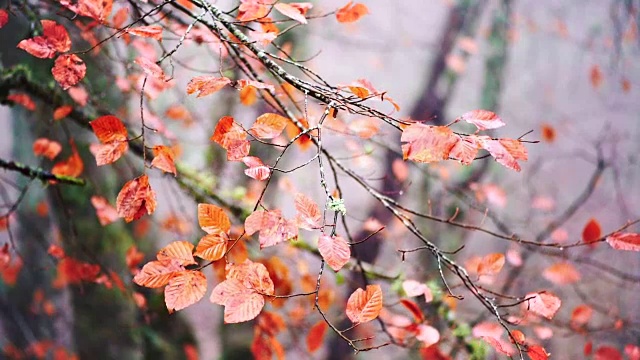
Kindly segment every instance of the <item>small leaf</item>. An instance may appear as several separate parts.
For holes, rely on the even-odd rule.
[[[205,275],[199,271],[183,271],[172,277],[164,291],[165,297],[165,303],[169,312],[181,310],[199,301],[205,294],[207,286],[207,281]]]
[[[295,7],[290,4],[283,3],[279,3],[273,6],[279,12],[285,16],[290,18],[302,24],[307,24],[307,20],[304,16],[302,11]]]
[[[543,347],[539,345],[529,345],[527,349],[527,353],[529,356],[531,360],[547,360],[549,357],[549,355]]]
[[[0,28],[2,28],[7,24],[9,20],[9,16],[6,10],[2,9],[0,9]]]
[[[85,77],[86,71],[86,66],[81,58],[74,54],[60,55],[56,60],[52,69],[52,73],[54,78],[63,89],[66,90],[80,82]]]
[[[55,109],[53,115],[54,120],[60,120],[64,118],[70,114],[73,110],[73,106],[68,105],[64,105]]]
[[[127,130],[121,120],[115,116],[111,115],[105,115],[94,120],[89,123],[98,139],[103,143],[108,143],[116,141],[127,141]]]
[[[460,117],[467,122],[476,126],[480,130],[494,129],[499,128],[505,125],[505,124],[498,115],[490,111],[486,110],[476,110],[465,113]]]
[[[383,304],[382,290],[379,285],[367,285],[366,291],[360,288],[354,291],[350,296],[347,302],[346,313],[347,316],[353,323],[358,324],[373,320],[378,317]]]
[[[640,251],[640,234],[632,233],[622,233],[618,232],[608,236],[606,240],[609,245],[613,248],[618,250],[635,251]]]
[[[280,115],[272,113],[265,113],[257,118],[256,122],[254,123],[249,132],[256,137],[262,139],[272,139],[280,135],[287,125],[288,119]]]
[[[152,148],[155,157],[151,163],[151,166],[159,169],[166,172],[172,173],[177,177],[177,172],[174,161],[175,156],[172,149],[167,146],[159,145],[161,146],[155,146]]]
[[[201,238],[201,239],[196,248],[194,255],[206,260],[215,261],[221,259],[224,255],[227,249],[227,245],[228,237],[223,231],[219,230],[215,230]]]
[[[318,249],[323,258],[332,269],[337,272],[349,261],[351,254],[350,248],[345,239],[337,235],[333,237],[326,235],[320,235],[318,242]]]
[[[246,175],[252,178],[260,181],[268,179],[271,173],[271,169],[267,166],[265,166],[259,158],[251,156],[245,156],[242,160],[249,168],[244,171]]]
[[[561,300],[556,296],[548,292],[541,292],[539,293],[532,293],[527,295],[526,298],[532,298],[524,303],[528,308],[528,309],[536,314],[544,317],[550,320],[552,319],[560,307],[561,305]]]
[[[119,218],[116,208],[111,205],[104,197],[98,196],[91,196],[91,202],[93,206],[96,210],[96,214],[101,225],[105,226],[114,222]]]
[[[489,152],[495,159],[499,163],[509,168],[519,172],[521,169],[517,161],[518,160],[526,161],[528,158],[528,154],[526,149],[520,141],[512,139],[504,139],[494,140],[488,137],[485,136],[477,138],[480,140],[481,147]]]
[[[323,343],[325,334],[328,327],[325,321],[321,320],[311,327],[307,336],[306,341],[308,352],[312,353],[316,351],[320,348]]]
[[[353,4],[353,1],[351,1],[336,12],[336,18],[338,22],[343,23],[349,23],[358,21],[361,17],[369,13],[368,8],[364,5],[359,3]]]
[[[136,275],[133,280],[137,285],[153,288],[158,288],[167,285],[172,278],[179,273],[185,270],[184,267],[180,266],[178,261],[172,260],[162,262],[160,261],[152,261],[144,265],[144,266]]]
[[[295,206],[297,214],[296,217],[297,226],[301,228],[313,231],[320,228],[322,224],[322,213],[316,203],[312,199],[301,193],[295,195]]]
[[[428,347],[437,343],[440,339],[440,335],[439,331],[435,328],[427,325],[422,324],[418,326],[418,334],[416,335],[416,339],[423,342],[423,347]]]
[[[71,40],[64,26],[58,24],[54,21],[50,20],[41,20],[43,35],[21,41],[17,47],[26,51],[33,56],[40,58],[51,58],[55,57],[56,52],[64,53],[71,49]]]
[[[150,38],[160,41],[162,40],[162,32],[163,30],[161,26],[157,25],[150,25],[148,26],[143,26],[132,28],[127,29],[127,33],[143,37]]]
[[[587,305],[583,304],[575,307],[572,312],[571,317],[571,325],[575,327],[579,327],[584,325],[588,323],[592,316],[593,312],[593,308]]]
[[[156,205],[156,196],[149,184],[147,175],[144,175],[129,181],[125,184],[119,193],[117,198],[116,205],[117,210],[120,217],[124,218],[126,222],[130,222],[143,216],[145,212],[150,215],[155,211]]]
[[[223,209],[215,205],[202,203],[198,205],[198,221],[201,228],[206,232],[210,234],[220,231],[227,233],[230,231],[231,226],[231,222]]]
[[[554,284],[561,285],[571,284],[579,281],[581,277],[580,274],[572,264],[565,262],[561,262],[554,264],[543,271],[543,277]]]
[[[140,66],[143,70],[146,75],[154,78],[161,81],[166,81],[167,79],[165,74],[161,67],[155,62],[143,56],[137,58],[134,62]]]
[[[590,70],[590,80],[593,87],[597,89],[598,88],[602,85],[603,81],[603,74],[598,65],[593,65]]]
[[[505,258],[503,254],[499,253],[493,253],[483,257],[478,265],[478,275],[495,275],[499,273],[505,263]]]
[[[231,83],[231,80],[225,77],[218,77],[206,75],[204,76],[198,76],[191,79],[187,86],[187,94],[192,94],[197,91],[197,98],[212,94],[220,90],[225,86]]]
[[[582,232],[582,236],[583,242],[588,244],[595,242],[601,238],[601,227],[599,223],[595,218],[591,218],[587,223],[584,228]]]
[[[169,244],[157,252],[157,259],[162,262],[167,261],[175,261],[179,264],[183,266],[189,265],[193,265],[197,264],[192,254],[194,246],[190,243],[186,241],[176,241]]]
[[[33,149],[34,155],[39,156],[43,156],[51,160],[52,160],[59,154],[63,147],[58,142],[44,138],[38,138],[33,144]]]
[[[430,126],[417,123],[411,125],[403,130],[401,138],[402,142],[406,143],[402,145],[403,157],[406,160],[412,160],[418,162],[427,163],[436,162],[448,159],[451,151],[459,139],[450,128],[443,126]]]

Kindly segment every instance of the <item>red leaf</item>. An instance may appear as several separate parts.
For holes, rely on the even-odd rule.
[[[572,326],[579,327],[588,323],[591,318],[593,313],[593,310],[590,306],[582,304],[584,305],[579,305],[574,308],[572,312],[571,318],[571,322]]]
[[[635,251],[640,251],[640,234],[632,233],[619,233],[619,232],[611,235],[606,238],[607,243],[613,248],[618,250]]]
[[[273,6],[279,12],[285,16],[290,18],[302,24],[307,24],[307,20],[303,14],[301,10],[295,7],[290,4],[283,3],[279,3]]]
[[[70,114],[73,110],[73,107],[69,105],[65,105],[59,107],[54,110],[53,116],[54,120],[60,120],[64,118]]]
[[[109,204],[107,200],[103,197],[99,196],[91,196],[91,202],[93,206],[96,210],[96,214],[101,225],[105,226],[114,222],[119,218],[116,208]]]
[[[159,146],[153,146],[153,152],[155,157],[151,163],[151,166],[162,170],[166,172],[172,173],[177,177],[177,172],[174,161],[174,155],[173,151],[170,147],[161,145]]]
[[[594,88],[598,88],[602,85],[603,79],[603,74],[598,65],[593,65],[590,70],[590,80]]]
[[[199,301],[205,294],[207,286],[207,281],[205,275],[199,271],[183,271],[172,277],[165,289],[165,303],[169,312],[181,310]]]
[[[147,76],[150,76],[157,79],[161,81],[166,81],[167,79],[165,74],[161,67],[155,62],[143,56],[137,58],[134,62],[140,66],[143,70]]]
[[[338,22],[343,23],[349,23],[357,21],[363,16],[369,13],[368,8],[364,5],[359,3],[353,4],[353,1],[351,1],[336,12],[336,18]]]
[[[417,123],[404,129],[401,137],[401,141],[407,143],[402,145],[403,157],[406,161],[408,159],[418,162],[429,163],[448,159],[451,151],[458,141],[458,136],[454,134],[452,130],[447,127],[441,126],[430,126]]]
[[[272,139],[280,135],[286,126],[287,125],[288,119],[284,117],[277,114],[271,113],[265,113],[257,118],[256,122],[254,123],[249,132],[256,137],[262,139]]]
[[[311,199],[302,193],[298,193],[295,197],[295,206],[297,213],[296,218],[297,226],[301,228],[313,231],[320,228],[322,224],[322,213],[319,208],[317,204]]]
[[[225,116],[220,119],[210,140],[214,141],[227,150],[227,159],[230,161],[240,160],[249,154],[250,144],[246,139],[246,133],[240,126],[235,123],[233,118],[229,116]]]
[[[150,38],[160,41],[162,40],[162,34],[163,28],[158,25],[151,25],[147,26],[142,26],[134,28],[128,28],[127,33],[143,37]]]
[[[260,181],[268,179],[271,173],[271,169],[267,166],[265,166],[259,158],[251,156],[246,156],[241,159],[249,168],[244,171],[246,175],[252,178]]]
[[[22,106],[26,109],[32,111],[36,110],[35,109],[35,104],[29,95],[21,93],[15,93],[7,96],[7,100],[11,101]]]
[[[495,129],[504,126],[505,124],[498,115],[490,111],[486,110],[476,110],[465,113],[460,117],[467,122],[476,126],[480,130]]]
[[[350,296],[347,302],[346,313],[347,316],[353,323],[358,324],[373,320],[378,317],[383,304],[383,300],[382,291],[379,285],[367,285],[365,290],[360,288],[354,291]]]
[[[98,138],[102,143],[107,143],[115,141],[127,141],[127,132],[126,128],[120,120],[116,117],[112,115],[106,115],[98,118],[90,122],[91,127]]]
[[[57,52],[68,52],[71,48],[71,41],[65,28],[52,20],[41,20],[43,31],[43,35],[21,41],[17,47],[26,51],[32,55],[39,58],[53,58]]]
[[[0,28],[4,27],[8,22],[9,18],[9,16],[6,10],[2,9],[0,9]]]
[[[68,55],[60,55],[56,60],[52,72],[54,78],[63,89],[66,90],[75,85],[85,77],[86,71],[86,66],[81,58],[80,58],[74,54]]]
[[[629,344],[625,346],[624,351],[627,356],[630,360],[640,360],[640,347],[635,345]]]
[[[531,360],[547,360],[549,357],[549,355],[543,347],[539,345],[529,345],[527,350],[527,354],[528,354]]]
[[[596,241],[601,238],[601,227],[599,223],[595,218],[591,218],[585,226],[582,232],[582,236],[583,242],[588,244]]]
[[[499,163],[509,168],[519,172],[521,170],[520,166],[517,162],[517,160],[521,160],[526,161],[528,158],[527,150],[520,141],[511,139],[504,139],[494,140],[488,137],[484,136],[479,138],[481,147],[489,152],[495,159]]]
[[[505,342],[498,338],[498,339],[492,337],[486,336],[482,336],[481,338],[485,341],[497,351],[508,356],[515,354],[515,350],[511,344],[507,342]]]
[[[219,77],[204,75],[206,76],[198,76],[191,79],[187,86],[187,94],[192,94],[197,91],[197,97],[201,97],[209,95],[214,93],[220,90],[225,86],[231,83],[231,80],[225,77]]]
[[[40,138],[35,140],[33,144],[33,149],[34,155],[39,156],[43,156],[51,160],[52,160],[59,154],[63,147],[58,142],[44,138]]]
[[[350,248],[345,239],[337,235],[333,237],[326,235],[320,235],[318,242],[318,249],[323,258],[334,271],[338,271],[349,261],[351,254]]]
[[[619,351],[615,348],[610,346],[601,346],[595,351],[594,355],[593,360],[622,360],[622,356]]]
[[[147,175],[144,175],[129,181],[125,184],[119,193],[117,198],[116,205],[117,211],[119,216],[125,219],[126,222],[130,222],[138,219],[143,216],[145,212],[150,215],[155,211],[156,205],[156,196],[149,184]]]
[[[75,177],[79,176],[83,172],[84,166],[83,162],[74,144],[72,142],[72,155],[68,159],[59,162],[55,164],[51,171],[53,174],[57,175]]]
[[[324,320],[321,320],[311,327],[307,336],[306,341],[308,352],[312,353],[316,351],[320,348],[323,343],[324,337],[328,326]]]
[[[414,318],[414,322],[418,324],[419,324],[423,323],[425,319],[422,311],[418,305],[414,302],[410,300],[404,299],[400,299],[400,304],[410,311]]]
[[[561,305],[561,300],[556,296],[548,292],[541,292],[539,293],[533,293],[527,294],[526,298],[532,298],[527,301],[524,304],[528,309],[536,314],[544,317],[548,319],[552,319],[560,307]]]
[[[79,15],[89,17],[102,23],[108,18],[112,11],[113,4],[113,0],[80,0],[75,4],[71,4],[70,0],[59,0],[61,4]]]
[[[565,262],[561,262],[553,265],[544,270],[543,275],[547,280],[555,284],[560,285],[570,284],[579,281],[581,277],[580,274],[572,264]]]

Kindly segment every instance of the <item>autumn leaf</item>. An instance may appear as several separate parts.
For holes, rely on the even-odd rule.
[[[257,118],[256,122],[253,125],[249,130],[250,133],[256,137],[262,139],[272,139],[280,135],[286,126],[288,121],[288,119],[284,117],[277,114],[271,113],[265,113]]]
[[[440,340],[440,335],[439,331],[435,328],[431,326],[423,324],[418,325],[418,334],[416,335],[416,339],[424,343],[421,345],[427,347],[434,345]]]
[[[143,70],[146,75],[154,78],[161,81],[166,81],[167,77],[161,67],[155,62],[145,57],[142,56],[137,58],[134,62],[140,66]]]
[[[485,136],[479,137],[478,138],[482,148],[488,151],[495,159],[499,163],[509,168],[519,172],[521,169],[517,160],[527,161],[528,157],[528,154],[526,149],[520,141],[512,139],[501,139],[495,140]]]
[[[156,205],[156,195],[149,184],[147,175],[143,175],[128,182],[122,188],[118,195],[116,203],[116,208],[119,216],[125,219],[126,222],[130,222],[138,219],[143,216],[145,212],[150,215],[155,211]]]
[[[155,156],[150,165],[159,169],[166,172],[172,173],[177,177],[177,172],[174,161],[174,155],[173,151],[170,147],[162,145],[152,147],[152,149]]]
[[[480,148],[479,142],[473,134],[468,136],[462,137],[458,140],[449,153],[449,157],[456,160],[465,165],[469,165],[475,158]]]
[[[328,325],[323,319],[312,326],[309,331],[306,338],[306,342],[308,351],[312,353],[316,351],[320,348],[323,343],[324,338]]]
[[[199,301],[205,294],[207,287],[207,281],[205,275],[200,271],[183,271],[171,278],[164,291],[165,297],[165,303],[169,312],[181,310]]]
[[[127,130],[123,123],[116,117],[112,115],[106,115],[89,122],[95,134],[102,144],[95,145],[90,148],[96,159],[97,166],[100,166],[112,163],[119,159],[128,149]]]
[[[53,115],[53,119],[57,121],[62,119],[68,116],[73,110],[73,106],[69,105],[64,105],[55,109]]]
[[[583,229],[582,234],[582,238],[583,242],[588,244],[595,242],[601,238],[601,227],[599,223],[595,218],[591,218],[587,223]]]
[[[132,28],[127,29],[127,33],[143,37],[150,38],[160,41],[162,40],[162,32],[163,30],[161,26],[157,25],[150,25],[148,26],[143,26]]]
[[[68,158],[55,164],[51,171],[55,175],[63,176],[78,177],[83,172],[84,168],[84,164],[78,152],[74,143],[72,141],[72,155]]]
[[[260,248],[272,246],[288,240],[293,240],[297,239],[298,233],[298,229],[295,221],[285,219],[280,210],[276,209],[271,211],[259,210],[255,211],[245,219],[245,231],[249,236],[258,231],[259,231],[259,236]]]
[[[320,228],[322,224],[322,213],[316,203],[312,199],[301,193],[295,195],[295,206],[297,214],[296,217],[297,226],[301,228],[313,231]]]
[[[241,79],[237,81],[237,86],[241,89],[246,89],[247,87],[251,87],[255,89],[263,89],[268,90],[275,91],[275,89],[273,85],[263,83],[263,82],[256,81],[254,80]]]
[[[52,20],[41,20],[43,35],[34,37],[34,38],[22,40],[17,46],[17,47],[26,51],[33,56],[40,58],[53,58],[57,52],[63,53],[69,51],[71,48],[71,40],[64,26],[58,24]]]
[[[241,0],[238,9],[238,14],[237,18],[239,21],[246,22],[255,20],[263,18],[267,16],[271,10],[271,7],[262,3],[261,1],[253,0]]]
[[[542,123],[541,128],[542,137],[545,142],[550,143],[554,142],[554,141],[556,137],[556,133],[555,128],[548,124],[543,124]]]
[[[192,244],[186,241],[175,241],[160,249],[157,254],[157,258],[160,262],[171,261],[177,261],[178,264],[182,266],[191,265],[197,264],[192,254],[194,247]]]
[[[593,312],[593,308],[587,305],[583,304],[575,307],[572,312],[571,317],[571,325],[574,327],[579,327],[584,325],[588,323],[592,316]]]
[[[498,115],[490,111],[486,110],[473,110],[462,115],[461,118],[468,123],[475,125],[479,131],[483,130],[500,128],[505,125],[505,124]]]
[[[43,156],[51,160],[52,160],[62,151],[62,146],[56,141],[51,140],[46,138],[39,138],[34,141],[33,145],[33,149],[34,155],[39,156]]]
[[[227,249],[228,235],[224,232],[217,229],[201,238],[196,248],[194,255],[206,260],[215,261],[221,259],[224,255]]]
[[[547,360],[549,357],[549,355],[543,347],[539,345],[529,345],[527,349],[527,353],[529,356],[531,360]]]
[[[543,271],[543,277],[554,284],[561,285],[571,284],[579,281],[581,278],[580,274],[577,270],[572,264],[565,262],[560,262],[552,265]]]
[[[33,111],[35,110],[36,106],[35,104],[29,95],[22,93],[13,93],[15,94],[10,94],[7,96],[7,100],[11,101],[23,107],[28,110]]]
[[[167,285],[172,278],[186,269],[180,265],[178,260],[168,260],[164,261],[151,261],[143,266],[143,267],[135,276],[133,280],[136,284],[150,288],[158,288]]]
[[[606,238],[607,243],[613,248],[618,250],[635,251],[640,251],[640,234],[632,233],[622,233],[618,232],[611,235]]]
[[[439,126],[431,126],[415,123],[404,129],[401,137],[401,141],[406,143],[402,145],[403,157],[406,160],[412,160],[418,162],[426,163],[435,162],[448,159],[451,151],[458,141],[458,138],[449,127]]]
[[[78,3],[72,4],[70,0],[59,0],[60,4],[79,15],[89,17],[99,22],[104,23],[111,13],[113,5],[113,0],[78,0]]]
[[[532,293],[528,294],[525,298],[530,299],[523,303],[527,309],[531,311],[536,314],[551,320],[559,309],[561,305],[561,300],[556,296],[548,292],[540,292],[538,293]]]
[[[285,16],[290,18],[302,24],[307,24],[307,20],[304,15],[302,9],[292,6],[292,4],[282,3],[277,3],[274,7],[276,10]]]
[[[354,291],[350,296],[347,302],[346,313],[347,316],[353,323],[358,324],[373,320],[378,317],[383,304],[383,300],[381,287],[378,285],[367,285],[365,290],[360,288]]]
[[[336,18],[338,22],[343,23],[349,23],[358,21],[361,17],[369,13],[368,8],[364,5],[359,3],[353,4],[353,1],[351,1],[336,12]]]
[[[400,305],[404,306],[408,311],[412,314],[414,323],[423,323],[425,319],[424,315],[420,307],[416,302],[406,299],[400,299]]]
[[[60,55],[56,60],[52,72],[54,78],[63,89],[66,90],[75,85],[86,76],[86,66],[81,58],[74,54],[70,55]]]
[[[505,258],[503,254],[499,253],[493,253],[483,257],[478,265],[477,271],[479,275],[495,275],[499,273],[505,263]]]
[[[101,225],[105,226],[114,222],[119,218],[118,213],[115,207],[108,203],[107,199],[103,197],[99,196],[91,196],[91,202],[93,206],[96,210],[96,214]]]
[[[191,79],[187,86],[187,94],[192,94],[197,92],[197,98],[212,94],[220,90],[225,86],[231,83],[231,80],[225,77],[218,77],[206,75],[204,76],[198,76]]]
[[[228,217],[223,209],[215,205],[202,203],[198,205],[198,218],[199,226],[206,232],[210,234],[220,231],[227,233],[230,231],[231,223]]]
[[[379,132],[379,125],[375,118],[361,118],[353,121],[348,125],[350,131],[351,131],[361,138],[364,139],[369,139],[375,135]]]
[[[590,70],[590,80],[593,87],[597,89],[598,88],[602,85],[603,81],[603,74],[598,65],[593,65]]]
[[[2,9],[0,9],[0,29],[4,27],[8,22],[9,20],[9,16],[6,10]]]
[[[249,154],[250,148],[250,144],[248,140],[246,140],[247,135],[243,129],[239,125],[235,123],[233,118],[229,116],[225,116],[220,119],[210,140],[214,141],[227,150],[227,160],[232,161],[236,161],[241,160]]]
[[[318,244],[318,249],[323,258],[332,269],[337,272],[348,262],[351,256],[350,248],[345,239],[338,235],[333,236],[324,235],[324,234],[319,237]]]
[[[268,179],[271,173],[271,169],[267,166],[265,166],[259,158],[251,156],[246,156],[241,159],[245,165],[250,167],[244,171],[246,175],[252,178],[260,181]]]

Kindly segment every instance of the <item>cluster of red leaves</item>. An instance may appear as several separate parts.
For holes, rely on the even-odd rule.
[[[526,149],[520,140],[508,139],[494,139],[488,136],[472,135],[461,135],[454,133],[448,126],[433,126],[416,123],[404,129],[401,137],[403,154],[405,160],[409,159],[418,162],[428,163],[441,161],[451,158],[457,160],[466,165],[470,164],[475,158],[480,148],[488,151],[495,159],[499,163],[513,170],[520,171],[520,166],[517,161],[521,160],[526,161],[528,157]],[[504,125],[500,118],[494,113],[484,110],[476,110],[465,114],[460,119],[475,125],[479,131],[498,128]]]
[[[118,160],[128,149],[127,129],[120,119],[112,115],[106,115],[89,122],[96,136],[102,144],[95,144],[91,146],[91,150],[95,157],[98,166],[110,164]]]

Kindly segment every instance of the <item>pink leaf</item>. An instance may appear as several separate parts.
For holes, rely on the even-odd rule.
[[[607,237],[606,240],[612,248],[619,250],[634,251],[640,251],[640,234],[632,233],[619,233],[619,232]]]
[[[498,115],[490,111],[486,110],[475,110],[466,113],[461,116],[463,120],[476,126],[480,130],[495,129],[504,126],[505,124]]]
[[[323,258],[334,271],[338,271],[349,261],[351,254],[349,246],[345,239],[337,235],[333,237],[326,235],[321,235],[318,241],[318,249]]]

